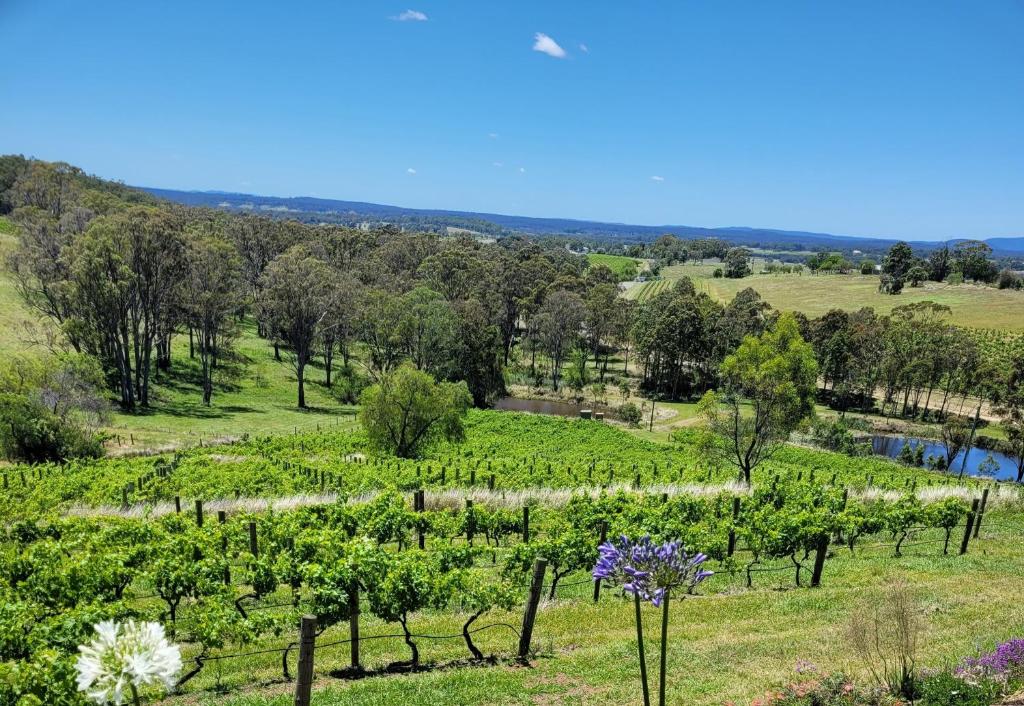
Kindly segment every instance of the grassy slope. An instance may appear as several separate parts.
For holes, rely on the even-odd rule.
[[[206,438],[250,434],[290,432],[295,428],[308,429],[336,421],[338,416],[350,412],[351,408],[336,401],[323,384],[324,376],[322,369],[312,366],[306,369],[306,394],[308,410],[300,411],[296,405],[297,388],[294,371],[285,358],[280,362],[274,361],[272,348],[256,335],[254,325],[247,323],[237,344],[237,359],[228,375],[223,376],[215,388],[213,405],[207,408],[202,405],[198,374],[198,361],[189,360],[187,335],[176,337],[173,358],[173,375],[158,384],[150,410],[133,414],[115,413],[112,418],[110,432],[121,435],[122,445],[134,434],[136,446],[157,446],[181,440],[198,442],[200,435]]]
[[[19,333],[22,323],[32,319],[21,303],[12,278],[5,270],[5,264],[8,256],[15,244],[15,226],[4,217],[0,217],[0,353],[8,353],[21,350],[26,346],[20,341]]]

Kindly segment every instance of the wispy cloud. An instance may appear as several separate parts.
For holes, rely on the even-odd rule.
[[[399,14],[390,18],[391,19],[397,21],[411,21],[422,22],[428,20],[428,16],[424,13],[420,11],[408,9]]]
[[[504,162],[496,161],[494,163],[493,161],[493,166],[496,167],[500,168],[504,166],[503,163]]]
[[[411,167],[406,170],[408,174],[413,175],[414,175],[418,172],[413,168]]]
[[[665,178],[662,176],[655,175],[650,177],[650,179],[656,182],[664,182]]]
[[[567,54],[565,50],[553,39],[549,36],[538,31],[535,35],[535,42],[532,50],[544,53],[552,57],[561,59],[566,58]]]
[[[584,53],[589,53],[589,49],[587,45],[586,44],[582,42],[578,44],[578,49]]]
[[[489,134],[488,132],[488,137],[492,139],[497,139],[499,135],[495,132],[490,132]]]
[[[525,167],[520,167],[519,170],[520,173],[526,173],[526,171]]]

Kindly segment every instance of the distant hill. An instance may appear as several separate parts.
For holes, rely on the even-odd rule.
[[[623,242],[650,242],[666,232],[685,238],[719,238],[738,245],[790,251],[826,249],[878,252],[888,249],[898,239],[837,235],[822,233],[746,227],[705,228],[681,225],[661,225],[651,226],[560,218],[543,218],[435,209],[414,209],[373,203],[306,197],[277,197],[215,191],[185,191],[139,187],[155,196],[183,204],[290,217],[307,222],[329,222],[355,226],[362,223],[385,222],[409,228],[440,232],[450,229],[463,229],[499,237],[519,233],[543,236],[565,236],[588,240]],[[1024,254],[1024,237],[994,238],[987,241],[998,256]],[[913,244],[917,249],[929,250],[939,242],[918,242]]]

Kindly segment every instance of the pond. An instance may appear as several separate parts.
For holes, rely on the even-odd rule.
[[[934,440],[909,438],[884,435],[872,436],[872,447],[875,454],[896,458],[905,445],[909,443],[913,449],[919,444],[924,444],[924,457],[945,455],[945,447],[939,442]],[[966,475],[979,475],[979,468],[989,454],[998,465],[998,469],[993,477],[999,480],[1016,480],[1017,470],[1015,461],[1006,455],[996,451],[990,451],[972,446],[967,453],[965,471]],[[950,469],[950,474],[959,474],[965,456],[962,450],[954,459]]]
[[[612,410],[602,405],[582,405],[569,402],[535,399],[528,399],[509,397],[502,397],[495,405],[496,410],[526,412],[574,418],[578,418],[581,410],[588,409],[598,412],[604,412],[606,419],[614,416]]]

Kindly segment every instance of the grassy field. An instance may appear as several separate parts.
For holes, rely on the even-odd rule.
[[[200,439],[234,437],[243,434],[286,433],[336,423],[341,416],[351,420],[352,407],[339,402],[323,384],[325,377],[320,363],[306,368],[306,398],[308,409],[299,411],[296,404],[297,386],[294,370],[283,355],[281,363],[274,359],[272,346],[256,335],[255,326],[247,321],[238,342],[235,360],[215,382],[216,387],[211,408],[202,405],[198,361],[188,359],[188,337],[180,336],[175,339],[172,374],[159,379],[149,409],[132,413],[114,412],[107,431],[120,437],[120,447],[116,438],[109,445],[113,452],[156,447],[177,443],[198,443]]]
[[[901,295],[894,296],[878,293],[878,277],[857,274],[843,275],[811,275],[806,269],[802,275],[754,275],[741,279],[711,278],[715,264],[686,264],[663,269],[662,274],[668,281],[688,276],[694,279],[698,287],[720,301],[727,302],[741,289],[751,287],[775,308],[785,311],[800,311],[813,318],[821,315],[834,308],[852,311],[869,305],[880,313],[888,313],[897,306],[928,300],[949,306],[951,310],[950,322],[962,326],[1024,332],[1024,292],[998,289],[971,284],[957,285],[929,282],[918,288],[906,287]],[[645,291],[634,294],[632,288],[625,296],[642,299],[652,294]]]
[[[604,265],[608,267],[621,279],[627,279],[633,276],[627,277],[626,273],[626,269],[631,267],[637,272],[643,268],[643,261],[631,257],[591,253],[586,256],[591,265]]]

